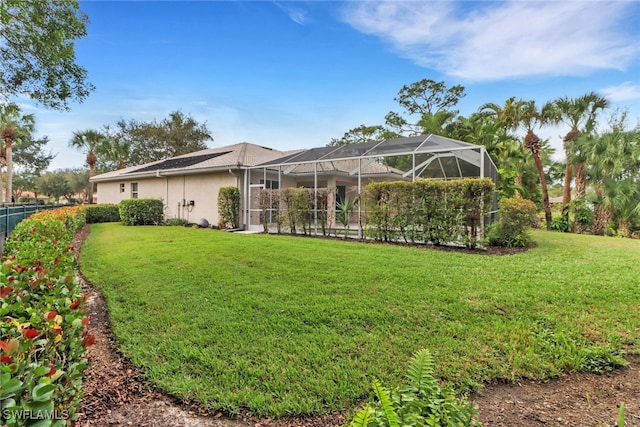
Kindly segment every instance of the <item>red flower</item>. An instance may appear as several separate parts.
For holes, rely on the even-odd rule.
[[[84,326],[88,325],[90,320],[89,317],[85,316],[82,320],[81,322]]]
[[[51,366],[50,365],[50,370],[48,374],[47,374],[44,376],[50,377],[52,376],[57,372],[55,368]]]
[[[33,328],[29,328],[24,330],[23,331],[25,338],[30,339],[32,339],[38,336],[39,333],[37,329]]]
[[[72,302],[70,306],[70,310],[74,310],[78,308],[80,305],[81,301],[82,300],[78,299],[73,301]]]
[[[0,361],[1,363],[5,363],[7,364],[12,362],[13,361],[13,357],[11,356],[4,355],[0,356]]]
[[[0,298],[4,298],[8,295],[13,291],[13,287],[4,287],[4,286],[0,288]]]
[[[54,326],[52,329],[52,331],[56,334],[58,334],[62,332],[62,328],[58,327],[59,326]]]
[[[6,351],[8,346],[8,342],[2,341],[0,341],[0,349],[3,349],[1,350]]]
[[[88,335],[84,337],[82,343],[87,347],[94,344],[95,342],[95,336],[91,335]]]
[[[57,315],[58,313],[54,310],[50,311],[45,314],[45,319],[46,321],[50,321],[54,319]]]

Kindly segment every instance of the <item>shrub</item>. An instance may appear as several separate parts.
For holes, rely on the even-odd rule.
[[[581,233],[592,229],[594,222],[594,212],[590,208],[584,198],[572,199],[569,205],[570,211],[573,215],[573,222],[572,227],[574,232]]]
[[[170,218],[172,219],[167,219],[163,224],[163,225],[168,226],[186,226],[189,224],[188,220],[180,218]]]
[[[219,227],[221,228],[234,229],[239,227],[240,194],[239,188],[232,186],[220,188],[218,199]]]
[[[86,222],[89,224],[97,223],[114,222],[120,222],[121,220],[119,210],[119,206],[115,204],[99,204],[95,205],[86,205]]]
[[[531,238],[528,232],[529,228],[535,225],[537,218],[537,209],[535,203],[527,199],[511,198],[499,200],[499,221],[492,225],[488,234],[488,243],[495,246],[518,247],[525,247],[531,245]]]
[[[354,427],[385,426],[391,427],[410,426],[437,426],[441,427],[454,426],[458,427],[473,426],[481,426],[479,422],[474,419],[476,413],[472,404],[464,399],[457,399],[453,391],[448,388],[441,388],[434,376],[434,363],[431,355],[428,350],[424,349],[417,352],[412,359],[405,377],[408,383],[390,392],[377,380],[373,380],[373,387],[377,400],[375,405],[369,404],[356,414],[349,426]]]
[[[87,365],[86,346],[91,345],[95,339],[88,332],[84,306],[86,298],[75,275],[75,263],[72,243],[75,232],[85,223],[85,207],[72,207],[37,213],[19,223],[6,245],[0,272],[0,359],[0,403],[3,425],[13,427],[26,425],[53,426],[65,425],[78,418],[83,373]],[[25,423],[24,413],[39,419]]]
[[[164,205],[163,201],[159,199],[143,198],[135,198],[122,200],[119,205],[119,213],[123,224],[128,226],[143,225],[156,225],[161,224],[163,219]]]

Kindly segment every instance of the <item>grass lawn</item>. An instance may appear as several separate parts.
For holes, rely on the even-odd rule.
[[[601,371],[622,364],[624,353],[640,353],[640,241],[535,231],[536,248],[514,256],[490,256],[387,245],[283,236],[249,235],[180,227],[125,227],[118,224],[94,224],[82,250],[81,270],[106,294],[114,331],[121,351],[143,370],[149,381],[177,397],[199,401],[210,407],[232,413],[242,406],[257,415],[280,416],[350,410],[370,394],[372,378],[377,377],[390,389],[400,381],[410,357],[419,349],[428,348],[434,356],[439,376],[465,391],[491,379],[548,378],[567,371],[582,370]]]

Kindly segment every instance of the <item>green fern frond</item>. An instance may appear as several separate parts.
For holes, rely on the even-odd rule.
[[[399,419],[395,411],[391,398],[390,393],[384,388],[379,380],[375,379],[373,381],[373,386],[374,392],[383,410],[388,423],[388,427],[400,427]]]
[[[349,425],[351,427],[365,427],[374,426],[376,420],[375,415],[375,411],[370,405],[366,405],[363,409],[357,412],[352,421]]]
[[[435,366],[433,358],[430,352],[426,349],[421,349],[415,353],[414,357],[411,360],[407,372],[406,377],[410,385],[415,388],[418,394],[426,393],[428,396],[438,389],[437,382],[435,378],[434,378]]]

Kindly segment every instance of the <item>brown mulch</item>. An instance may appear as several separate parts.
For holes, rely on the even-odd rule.
[[[91,331],[97,342],[89,348],[90,365],[85,374],[83,403],[78,426],[128,426],[151,427],[177,426],[228,427],[318,427],[343,426],[347,421],[343,414],[332,414],[314,417],[279,419],[256,418],[242,413],[234,417],[229,417],[219,412],[208,411],[195,403],[181,401],[163,394],[143,382],[140,372],[119,353],[111,331],[106,304],[102,295],[80,274],[84,281],[85,290],[89,293],[88,307]],[[613,427],[617,425],[618,409],[621,402],[625,403],[625,427],[640,427],[640,356],[628,356],[628,367],[604,374],[577,373],[565,375],[545,383],[530,381],[516,383],[487,385],[471,399],[477,407],[480,421],[487,427],[570,426]],[[90,229],[86,226],[77,235],[74,244],[77,254]]]

